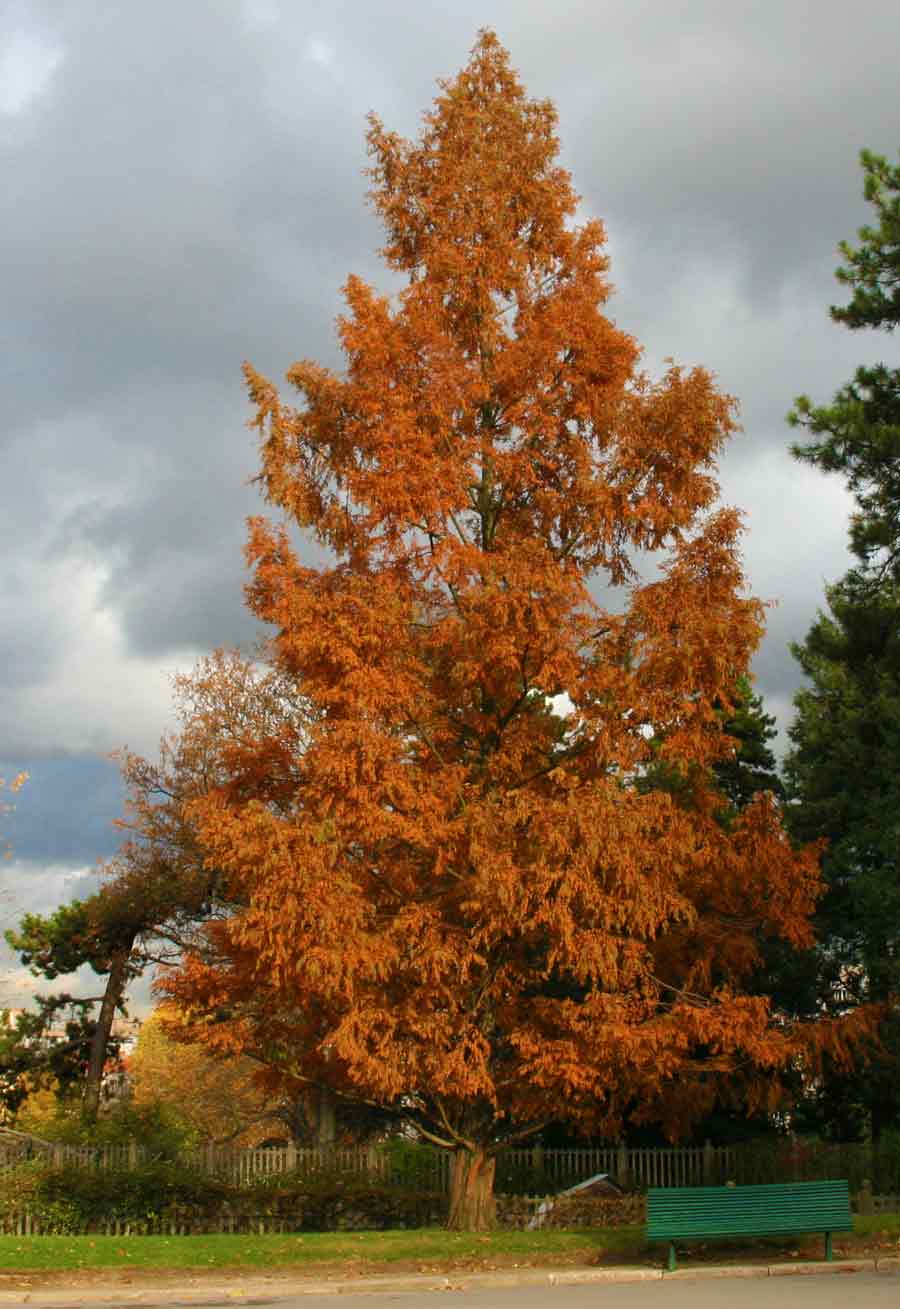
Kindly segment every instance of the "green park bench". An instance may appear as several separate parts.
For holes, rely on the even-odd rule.
[[[675,1242],[735,1236],[765,1236],[823,1232],[825,1237],[825,1259],[832,1260],[832,1232],[852,1231],[848,1181],[842,1180],[783,1184],[678,1188],[650,1188],[647,1193],[647,1240],[653,1242],[669,1242],[668,1270],[676,1269]]]

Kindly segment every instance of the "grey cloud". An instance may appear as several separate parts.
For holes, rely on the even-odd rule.
[[[495,26],[530,92],[557,102],[563,153],[587,212],[607,221],[617,291],[608,311],[646,346],[647,367],[657,372],[666,356],[709,366],[741,403],[744,428],[723,460],[724,497],[747,511],[746,565],[753,591],[778,602],[756,664],[760,687],[784,717],[798,676],[785,644],[802,636],[829,581],[846,567],[846,501],[833,485],[791,462],[783,416],[798,391],[825,400],[861,360],[883,354],[885,346],[829,324],[837,243],[867,218],[855,155],[863,144],[890,153],[897,141],[896,51],[900,22],[894,3],[864,0],[852,12],[803,0],[768,7],[742,0],[575,0],[561,9],[536,0],[421,6],[406,0],[339,0],[324,8],[265,0],[159,0],[153,6],[22,0],[3,11],[0,30],[27,36],[16,113],[0,111],[0,222],[4,235],[0,340],[4,513],[0,518],[0,705],[7,752],[105,749],[126,739],[148,749],[165,719],[165,672],[216,643],[252,642],[256,627],[242,606],[244,517],[264,508],[248,481],[257,462],[238,370],[245,356],[275,378],[298,356],[340,366],[332,325],[349,271],[389,286],[375,253],[382,234],[365,204],[365,112],[374,108],[390,128],[413,135],[441,77],[457,72],[483,23]],[[70,803],[27,830],[48,860],[55,849],[76,859],[107,850],[110,798],[84,761],[59,787]]]
[[[842,8],[800,1],[774,6],[646,1],[630,5],[581,3],[541,24],[532,5],[533,26],[523,35],[540,81],[546,86],[548,66],[562,85],[563,60],[568,61],[564,86],[552,92],[561,107],[563,134],[579,185],[591,209],[634,226],[674,262],[726,247],[743,265],[745,295],[770,294],[786,275],[829,256],[837,239],[848,234],[843,223],[850,197],[859,190],[855,155],[863,144],[890,151],[895,145],[897,118],[893,97],[897,20],[895,6],[886,2],[860,4],[850,20]]]
[[[18,337],[43,354],[43,368],[57,384],[43,387],[37,402],[64,409],[74,401],[122,393],[134,379],[228,379],[249,347],[282,332],[289,307],[301,305],[323,269],[348,252],[359,226],[360,114],[351,114],[338,89],[303,78],[304,93],[282,120],[268,104],[264,91],[266,56],[237,22],[235,7],[198,8],[162,4],[150,10],[74,6],[61,39],[67,53],[36,128],[6,150],[9,180],[0,206],[9,263],[6,312],[15,316]],[[331,160],[356,152],[356,166],[336,168]]]
[[[0,611],[17,615],[17,620],[5,625],[0,643],[4,682],[8,688],[17,689],[40,684],[58,668],[60,657],[59,641],[63,634],[56,615],[35,605],[30,589],[21,577],[14,572],[0,579]]]
[[[128,606],[124,615],[124,630],[130,644],[148,654],[169,654],[175,649],[209,650],[224,645],[254,646],[264,633],[242,604],[242,588],[247,579],[238,569],[223,570],[206,561],[196,570],[174,576],[181,564],[173,558],[171,571],[163,563],[155,571],[144,574],[139,583],[130,589]]]

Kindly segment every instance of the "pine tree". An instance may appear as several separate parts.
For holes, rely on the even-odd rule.
[[[71,1084],[76,1067],[82,1071],[82,1106],[87,1120],[97,1118],[106,1061],[116,1048],[111,1029],[117,1012],[126,1013],[125,993],[128,982],[141,970],[131,957],[136,941],[145,925],[142,910],[130,896],[119,894],[111,884],[86,900],[63,905],[50,915],[25,914],[17,929],[4,932],[7,941],[34,975],[53,981],[88,964],[95,974],[107,977],[102,995],[76,999],[67,992],[38,997],[38,1012],[20,1017],[16,1037],[9,1046],[8,1057],[14,1064],[54,1067],[59,1082]],[[65,1027],[54,1040],[48,1033],[59,1026],[60,1014],[68,1014]]]
[[[854,380],[837,392],[831,405],[814,406],[806,395],[798,398],[788,420],[793,426],[805,428],[812,439],[792,447],[795,456],[826,471],[843,473],[858,505],[851,524],[851,544],[869,581],[877,582],[881,577],[900,581],[900,369],[885,363],[857,368]],[[900,320],[900,166],[891,166],[885,158],[864,150],[860,157],[865,174],[865,197],[877,212],[878,224],[860,228],[858,248],[844,242],[839,246],[846,261],[837,271],[837,279],[854,290],[849,305],[831,307],[831,318],[853,330],[876,328],[891,334]]]
[[[803,643],[792,647],[808,682],[798,695],[786,771],[791,802],[787,813],[791,830],[799,839],[828,841],[823,867],[828,890],[819,912],[826,989],[822,1003],[847,1005],[873,999],[888,1006],[882,1026],[883,1044],[860,1076],[837,1070],[822,1085],[824,1125],[829,1132],[856,1131],[866,1117],[875,1136],[888,1125],[900,1125],[900,1096],[897,1092],[898,1018],[890,1011],[900,984],[900,837],[896,817],[900,788],[900,435],[900,369],[881,363],[860,369],[829,406],[817,407],[801,396],[788,420],[810,432],[810,442],[792,447],[799,458],[845,477],[857,503],[849,534],[858,563],[827,593],[828,611],[820,613]],[[842,242],[844,260],[836,276],[854,292],[848,306],[831,308],[832,318],[853,330],[876,328],[891,334],[900,319],[900,170],[882,157],[862,151],[866,198],[875,208],[878,224],[860,228],[858,248]]]
[[[796,716],[789,733],[793,746],[786,759],[789,827],[798,840],[826,839],[823,866],[827,889],[817,916],[823,951],[824,1003],[835,1009],[872,1001],[891,1006],[900,990],[900,826],[897,819],[900,806],[900,595],[895,585],[885,580],[873,588],[851,577],[828,590],[829,611],[820,614],[803,644],[792,647],[808,682],[795,698]],[[821,1086],[823,1129],[833,1134],[860,1130],[866,1119],[876,1137],[888,1126],[900,1126],[899,1030],[888,1009],[883,1022],[883,1049],[872,1051],[866,1067],[853,1075],[837,1068]]]

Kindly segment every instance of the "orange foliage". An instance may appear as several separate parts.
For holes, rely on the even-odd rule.
[[[278,672],[232,650],[218,650],[200,661],[191,674],[174,678],[175,706],[181,730],[160,740],[158,758],[151,762],[125,749],[118,753],[126,794],[126,815],[117,824],[124,834],[117,856],[105,869],[110,905],[125,904],[140,934],[164,954],[175,956],[197,939],[197,925],[214,911],[222,912],[225,886],[217,868],[208,862],[188,812],[192,800],[227,784],[233,797],[248,794],[277,806],[279,791],[292,795],[295,784],[290,760],[304,748],[307,709]],[[265,759],[268,780],[263,788],[257,775]]]
[[[557,159],[554,109],[526,97],[494,35],[484,32],[460,76],[444,85],[414,144],[370,121],[372,199],[387,228],[386,262],[407,284],[391,298],[350,277],[339,332],[347,363],[343,377],[305,360],[287,374],[303,403],[294,409],[249,365],[245,371],[262,441],[262,484],[270,503],[334,554],[333,567],[304,566],[284,530],[259,517],[249,525],[250,608],[274,629],[272,664],[312,708],[307,738],[285,772],[272,739],[245,754],[245,787],[216,786],[188,810],[209,864],[220,870],[235,908],[163,985],[205,1040],[236,1051],[262,1037],[293,1075],[378,1104],[402,1106],[432,1141],[479,1152],[565,1116],[595,1132],[617,1135],[625,1115],[660,1120],[676,1135],[724,1093],[758,1106],[777,1095],[777,1076],[811,1040],[773,1015],[765,999],[742,993],[767,935],[806,945],[819,886],[816,853],[791,849],[770,798],[761,795],[726,831],[710,765],[733,748],[720,723],[762,631],[761,604],[745,594],[738,553],[739,514],[716,504],[715,460],[734,427],[734,406],[704,370],[672,368],[657,382],[638,371],[639,346],[602,312],[610,291],[600,223],[572,224],[577,198]],[[660,757],[694,779],[689,802],[636,784]],[[291,778],[273,803],[272,777]]]

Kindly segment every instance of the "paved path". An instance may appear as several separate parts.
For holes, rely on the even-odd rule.
[[[565,1269],[436,1276],[395,1276],[339,1282],[296,1281],[259,1275],[227,1284],[185,1277],[183,1284],[160,1287],[120,1284],[86,1288],[46,1288],[0,1292],[0,1307],[22,1305],[34,1309],[212,1309],[241,1305],[293,1309],[336,1309],[336,1301],[355,1294],[364,1298],[360,1309],[411,1309],[443,1302],[454,1309],[845,1309],[850,1298],[854,1309],[898,1309],[900,1305],[900,1257],[880,1260],[877,1272],[871,1260],[808,1264],[685,1269],[671,1275],[648,1269]]]
[[[564,1286],[553,1288],[513,1288],[502,1290],[477,1290],[452,1296],[452,1309],[727,1309],[846,1309],[849,1294],[853,1296],[853,1309],[897,1309],[900,1304],[900,1276],[871,1272],[838,1277],[717,1278],[656,1281],[630,1284]],[[302,1298],[287,1303],[300,1309],[318,1309],[328,1303],[325,1297]],[[422,1297],[396,1296],[389,1298],[393,1307],[421,1303]],[[388,1305],[388,1297],[374,1297],[378,1306]]]

